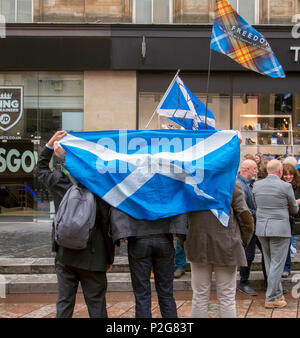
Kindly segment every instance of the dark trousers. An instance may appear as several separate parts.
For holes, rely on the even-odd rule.
[[[105,295],[107,288],[106,272],[91,271],[65,265],[57,261],[56,262],[55,266],[58,282],[58,296],[56,304],[56,318],[71,318],[73,314],[76,299],[76,295],[79,283],[80,281],[86,305],[88,309],[89,315],[92,318],[107,318],[106,303]]]
[[[290,246],[289,248],[285,264],[284,269],[284,271],[289,272],[291,272],[291,259]],[[290,245],[291,247],[291,242]]]
[[[151,285],[150,281],[151,267],[153,267],[156,288],[161,314],[163,318],[177,318],[177,309],[173,294],[173,284],[174,258],[175,252],[172,235],[156,235],[158,236],[140,237],[138,238],[134,237],[128,239],[128,256],[133,289],[136,303],[136,318],[152,318],[151,307]]]
[[[261,252],[262,256],[262,268],[264,276],[265,284],[267,284],[267,278],[265,266],[264,262],[264,258],[262,250],[261,244],[258,238],[254,233],[249,243],[245,249],[245,252],[248,265],[247,267],[240,267],[240,284],[243,285],[248,285],[249,283],[249,279],[251,267],[251,265],[255,257],[255,252],[256,244],[257,246]]]

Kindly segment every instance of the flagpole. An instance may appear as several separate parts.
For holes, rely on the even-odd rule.
[[[212,53],[212,49],[210,48],[209,58],[208,75],[207,82],[206,99],[206,103],[205,120],[205,129],[207,129],[207,118],[208,102],[209,89],[210,81],[211,65],[211,59]]]
[[[161,102],[168,94],[169,90],[172,86],[174,83],[176,79],[176,78],[180,72],[182,70],[178,69],[177,72],[168,88],[163,97],[160,101],[154,112],[151,117],[144,129],[147,129],[154,117]]]

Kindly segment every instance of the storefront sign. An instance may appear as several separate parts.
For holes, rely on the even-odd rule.
[[[22,116],[23,112],[23,86],[0,86],[0,128],[4,131],[8,130],[18,123]]]
[[[17,177],[32,176],[38,157],[38,153],[34,150],[32,141],[24,141],[20,141],[6,142],[0,143],[0,178],[9,177]]]
[[[300,19],[300,14],[297,14],[292,17],[292,23],[294,23],[294,25],[291,32],[293,38],[295,39],[299,39],[300,37],[299,29],[300,27],[300,23],[298,22]],[[294,62],[298,62],[299,58],[299,54],[300,48],[299,46],[291,46],[290,49],[292,51],[294,51]]]
[[[294,62],[298,62],[299,58],[299,55],[300,47],[296,46],[291,46],[290,49],[292,51],[294,51]]]

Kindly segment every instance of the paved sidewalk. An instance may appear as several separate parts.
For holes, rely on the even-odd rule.
[[[4,299],[0,299],[0,318],[55,318],[55,308],[56,294],[20,294],[18,295],[9,295]],[[259,292],[258,296],[252,297],[248,296],[237,291],[236,300],[237,298],[237,314],[238,318],[300,318],[299,299],[294,299],[290,292],[284,296],[289,304],[284,309],[264,309],[264,292]],[[134,318],[134,295],[130,292],[113,292],[107,294],[107,308],[109,318]],[[188,291],[177,291],[175,295],[179,318],[191,318],[191,306],[192,292]],[[82,294],[78,294],[73,318],[89,318]],[[218,318],[218,305],[215,292],[212,292],[209,308],[209,316],[212,318]],[[161,318],[157,300],[156,293],[153,291],[152,308],[153,318]]]

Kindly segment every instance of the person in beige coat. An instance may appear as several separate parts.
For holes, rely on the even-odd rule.
[[[212,272],[215,272],[217,295],[219,303],[219,313],[221,318],[232,318],[236,317],[236,305],[235,301],[236,289],[236,275],[238,266],[247,266],[247,262],[245,254],[245,248],[251,239],[254,229],[254,221],[245,201],[243,190],[239,181],[236,181],[234,188],[230,211],[230,217],[228,227],[223,226],[216,217],[210,210],[198,211],[189,214],[189,231],[185,243],[185,249],[187,258],[190,262],[191,266],[191,278],[193,294],[192,303],[192,318],[207,318],[212,276]]]

